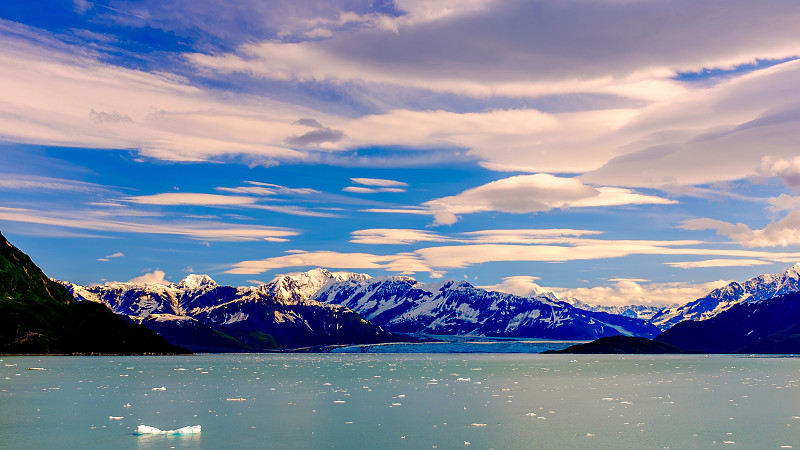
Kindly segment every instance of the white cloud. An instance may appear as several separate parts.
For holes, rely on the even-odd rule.
[[[552,291],[561,298],[576,298],[588,304],[612,306],[622,306],[634,304],[653,305],[661,305],[682,304],[695,300],[704,296],[714,289],[727,285],[730,281],[722,280],[696,284],[685,282],[655,283],[647,283],[631,280],[619,280],[610,285],[587,288],[545,288]]]
[[[784,211],[800,210],[800,197],[794,196],[790,196],[786,194],[781,194],[780,196],[771,198],[768,199],[768,203],[772,206],[769,208],[771,212],[776,213]]]
[[[123,252],[117,252],[110,255],[108,255],[103,258],[99,258],[96,260],[107,262],[111,260],[109,259],[116,258],[117,258],[125,256]]]
[[[777,158],[770,156],[766,156],[762,158],[761,174],[778,177],[788,186],[794,188],[800,187],[800,155],[793,158]]]
[[[322,251],[291,250],[286,255],[236,263],[227,273],[242,274],[258,274],[273,269],[289,267],[323,267],[347,269],[377,269],[406,274],[421,272],[440,273],[447,269],[464,268],[479,264],[494,262],[560,262],[617,258],[633,255],[702,256],[718,256],[730,258],[741,258],[762,259],[782,262],[800,260],[800,253],[772,252],[688,247],[702,243],[697,241],[607,240],[563,237],[551,239],[562,244],[547,243],[546,237],[541,244],[520,245],[510,244],[485,244],[447,245],[421,248],[411,251],[384,255]],[[354,233],[354,242],[374,244],[390,244],[441,239],[440,235],[411,230],[364,230],[365,233]]]
[[[343,79],[347,84],[386,82],[387,77],[400,85],[484,95],[538,95],[560,91],[566,103],[582,104],[573,94],[598,92],[646,98],[648,102],[612,101],[604,109],[561,113],[546,113],[530,109],[462,113],[441,110],[417,111],[393,108],[391,99],[375,99],[382,113],[354,118],[335,116],[301,106],[259,97],[200,89],[174,74],[138,71],[105,64],[86,50],[58,43],[38,31],[8,22],[0,23],[2,38],[0,82],[7,94],[0,105],[0,137],[10,141],[72,147],[137,149],[146,156],[175,161],[197,161],[244,154],[253,164],[321,160],[331,152],[385,145],[433,148],[448,152],[460,149],[489,169],[543,173],[582,173],[581,182],[598,186],[665,187],[738,179],[766,171],[794,184],[800,99],[790,93],[800,92],[799,62],[789,62],[708,86],[672,81],[675,71],[729,66],[764,58],[793,56],[800,52],[789,17],[798,6],[775,0],[771,8],[743,4],[686,2],[667,22],[656,21],[663,34],[647,29],[647,39],[630,39],[645,32],[634,18],[660,17],[661,2],[614,2],[591,5],[507,2],[435,7],[409,3],[407,15],[392,26],[350,30],[318,42],[249,44],[238,54],[214,56],[194,55],[222,71],[258,72],[263,64],[274,78],[293,80]],[[590,20],[591,28],[575,35],[566,32],[591,10],[605,21]],[[724,6],[727,15],[712,27],[698,17]],[[627,203],[636,193],[611,192],[605,187],[603,195]],[[522,44],[517,33],[548,36]],[[772,24],[769,28],[745,26],[757,17]],[[539,27],[531,27],[531,17],[540,20],[544,11],[552,15]],[[579,37],[596,34],[590,53]],[[453,212],[439,211],[441,222],[455,221]],[[486,64],[484,59],[507,60],[507,64]],[[263,51],[277,58],[260,61]],[[330,159],[346,166],[348,159]],[[476,38],[482,45],[468,45]]]
[[[548,174],[537,174],[516,176],[495,181],[463,192],[458,195],[432,200],[425,204],[434,214],[437,224],[449,225],[457,221],[457,215],[489,211],[498,211],[510,213],[526,213],[548,211],[557,208],[612,206],[630,204],[670,204],[676,201],[658,197],[638,194],[626,189],[601,187],[595,188],[584,184],[577,179],[556,177]]]
[[[761,229],[753,229],[742,223],[735,224],[723,221],[705,218],[687,220],[682,223],[681,228],[688,230],[702,230],[709,229],[716,230],[717,234],[722,235],[746,247],[772,247],[779,246],[783,247],[800,244],[800,210],[793,210],[783,218],[767,225]]]
[[[351,181],[356,184],[360,184],[362,186],[347,186],[341,190],[345,192],[364,194],[383,193],[388,192],[397,193],[406,192],[404,188],[408,186],[407,183],[394,180],[370,178],[351,178]]]
[[[351,178],[351,181],[356,184],[360,184],[366,186],[389,187],[407,187],[408,183],[403,182],[399,181],[386,179],[366,178]]]
[[[800,91],[800,61],[791,61],[724,81],[712,87],[698,87],[669,101],[653,104],[640,110],[636,117],[617,130],[615,134],[618,155],[599,168],[580,176],[583,181],[589,183],[612,183],[617,186],[660,187],[674,185],[693,185],[740,179],[757,175],[779,175],[788,183],[792,183],[797,140],[800,135],[800,96],[791,94]]]
[[[667,265],[678,268],[687,269],[698,268],[721,267],[740,267],[760,265],[768,265],[772,263],[766,261],[755,259],[712,259],[708,260],[681,262],[668,262]]]
[[[387,187],[377,188],[371,188],[359,186],[349,186],[342,189],[345,192],[367,194],[380,193],[389,192],[398,193],[405,192],[405,189],[399,188],[391,188]]]
[[[479,287],[491,291],[503,292],[514,295],[526,297],[545,292],[547,291],[540,286],[535,281],[540,279],[539,277],[531,276],[511,276],[509,277],[504,277],[502,283],[496,285],[478,286]]]
[[[171,283],[165,279],[165,272],[161,270],[154,270],[153,272],[149,273],[133,278],[127,282],[129,283],[142,284],[148,284],[167,285]]]
[[[733,66],[767,58],[791,57],[800,53],[795,33],[797,5],[785,0],[772,0],[758,6],[748,2],[675,0],[671,2],[599,2],[587,3],[532,1],[524,2],[472,2],[468,5],[409,6],[411,18],[384,21],[385,26],[364,27],[319,41],[282,43],[274,41],[244,44],[233,53],[212,55],[190,54],[185,57],[199,67],[224,73],[238,72],[271,79],[311,82],[383,84],[478,96],[500,95],[533,96],[556,92],[604,92],[652,98],[676,85],[669,80],[676,72]],[[769,23],[770,27],[757,27],[752,23]]]
[[[297,117],[313,115],[307,108],[261,98],[229,93],[225,94],[193,87],[174,75],[128,69],[101,62],[82,48],[72,47],[49,39],[44,32],[2,20],[0,30],[4,45],[0,49],[0,81],[4,94],[0,107],[0,138],[15,142],[72,147],[121,149],[137,149],[144,155],[166,160],[183,161],[205,160],[222,155],[248,154],[258,158],[301,160],[307,155],[292,148],[283,141],[289,136],[303,132],[305,127],[293,123]],[[324,114],[313,113],[324,120]]]
[[[122,199],[128,202],[140,204],[159,205],[189,205],[212,206],[249,205],[255,202],[254,198],[238,196],[229,196],[212,194],[196,193],[160,193],[151,195],[130,197]]]

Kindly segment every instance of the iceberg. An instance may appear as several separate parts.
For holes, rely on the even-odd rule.
[[[139,425],[134,433],[136,435],[151,435],[155,434],[166,435],[186,435],[197,434],[201,432],[201,425],[189,426],[184,427],[174,430],[162,430],[158,428],[145,425]]]

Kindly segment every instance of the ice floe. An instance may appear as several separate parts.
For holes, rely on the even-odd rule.
[[[173,430],[162,430],[158,428],[145,425],[139,425],[134,435],[186,435],[197,434],[201,432],[201,425],[188,426]]]

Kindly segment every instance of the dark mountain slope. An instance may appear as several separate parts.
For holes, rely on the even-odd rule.
[[[745,303],[739,304],[709,319],[701,321],[683,321],[658,336],[655,340],[690,350],[697,350],[708,353],[800,353],[800,293],[795,292],[756,303]]]
[[[32,261],[28,256],[11,244],[0,233],[0,352],[11,353],[187,353],[185,349],[170,344],[150,330],[115,314],[103,305],[77,302],[63,286],[50,280]]]

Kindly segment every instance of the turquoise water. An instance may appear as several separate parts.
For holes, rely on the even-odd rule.
[[[204,355],[169,357],[2,357],[0,364],[0,448],[154,448],[406,448],[410,449],[443,448],[630,448],[671,449],[722,447],[755,448],[800,448],[800,359],[716,356],[632,356],[488,354],[271,354],[267,355]],[[200,424],[202,433],[187,436],[133,435],[139,424],[169,430]]]

